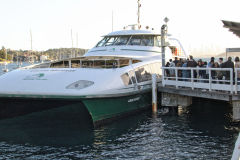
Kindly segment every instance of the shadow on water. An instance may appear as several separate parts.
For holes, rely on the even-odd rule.
[[[76,107],[76,105],[69,105],[61,107],[34,113],[19,117],[0,120],[0,142],[4,142],[12,144],[25,144],[41,146],[65,147],[74,146],[88,145],[89,146],[102,144],[106,144],[120,135],[124,134],[136,128],[147,118],[148,114],[138,113],[132,116],[128,116],[115,121],[94,129],[91,118],[88,112],[84,106]]]
[[[234,124],[232,121],[232,109],[229,103],[222,101],[215,101],[203,99],[193,99],[193,104],[189,107],[188,108],[188,116],[187,114],[188,123],[192,128],[197,129],[201,131],[206,132],[210,135],[215,136],[224,136],[225,134],[229,134],[229,132],[235,132],[235,133],[240,131],[240,127],[238,123]]]
[[[39,112],[34,113],[19,117],[15,118],[7,119],[0,121],[0,141],[4,141],[9,143],[20,144],[28,144],[52,146],[72,146],[82,144],[88,144],[93,141],[94,136],[93,132],[93,128],[90,117],[88,113],[84,107],[78,107],[70,105],[66,107],[66,106],[45,111]]]

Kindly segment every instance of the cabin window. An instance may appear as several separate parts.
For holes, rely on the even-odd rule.
[[[145,73],[145,71],[144,67],[140,67],[136,69],[135,68],[135,72],[138,83],[142,82],[147,81],[147,77],[146,79],[148,73]]]
[[[132,64],[138,63],[142,61],[139,60],[132,60]]]
[[[126,74],[121,75],[122,80],[125,86],[132,84],[132,83],[129,77],[128,73],[124,73]]]
[[[124,67],[129,65],[129,60],[127,59],[122,59],[124,60],[119,60],[119,67]]]
[[[154,36],[154,46],[160,47],[161,45],[161,37],[159,36]]]
[[[152,63],[154,64],[149,64],[138,68],[134,70],[136,71],[135,72],[138,83],[148,81],[152,79],[152,74],[156,74],[158,78],[160,78],[162,74],[161,67],[161,63]],[[130,77],[131,77],[130,71],[129,73]]]
[[[105,68],[105,61],[101,60],[94,60],[94,62],[93,67],[96,68]]]
[[[71,68],[80,68],[80,60],[72,60],[71,63]]]
[[[133,84],[137,83],[136,82],[135,74],[133,70],[130,70],[132,71],[128,71],[130,72],[128,73],[130,77],[130,79],[131,79]]]
[[[61,61],[53,63],[52,63],[50,67],[51,68],[69,68],[69,61]]]
[[[116,60],[106,60],[106,68],[118,68],[118,61]]]
[[[97,47],[101,47],[105,45],[105,44],[109,39],[109,37],[105,37],[99,42],[98,43],[96,46]]]
[[[152,79],[152,77],[151,73],[152,73],[151,69],[149,65],[145,65],[144,68],[144,74],[143,72],[142,77],[143,81],[148,81]]]
[[[82,68],[93,68],[93,61],[92,61],[84,60],[86,61],[82,61]]]
[[[141,41],[141,46],[153,46],[154,44],[154,40],[153,36],[150,36],[147,35],[143,36],[143,37]]]
[[[105,42],[104,46],[108,46],[114,44],[114,42],[119,38],[117,37],[110,37],[106,43]]]
[[[130,36],[121,36],[115,41],[114,45],[126,45],[130,38]]]
[[[161,67],[161,63],[152,63],[154,64],[150,64],[149,67],[151,68],[152,74],[156,74],[158,78],[160,78],[162,74]]]
[[[142,36],[136,35],[138,36],[133,35],[135,36],[132,36],[128,44],[131,45],[140,45],[141,43]]]

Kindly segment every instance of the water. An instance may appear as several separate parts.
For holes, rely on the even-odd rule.
[[[56,109],[5,120],[0,120],[0,159],[54,159],[95,159],[99,160],[112,159],[149,159],[172,160],[184,160],[189,159],[204,160],[209,159],[224,160],[230,159],[239,130],[239,125],[231,122],[231,110],[227,104],[220,102],[211,102],[195,99],[193,105],[187,108],[184,112],[179,110],[178,114],[164,114],[160,109],[155,117],[150,111],[144,112],[115,121],[110,124],[94,129],[90,122],[89,117],[81,117],[76,114],[69,112],[67,117],[61,110]]]

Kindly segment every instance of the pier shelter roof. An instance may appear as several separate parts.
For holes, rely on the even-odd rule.
[[[240,23],[238,22],[236,22],[223,20],[222,21],[224,25],[223,27],[228,28],[230,32],[232,32],[237,36],[240,38]]]

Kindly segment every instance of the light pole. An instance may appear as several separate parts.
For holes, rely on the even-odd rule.
[[[166,16],[164,19],[165,24],[163,26],[162,24],[161,31],[161,45],[162,51],[161,49],[162,53],[162,67],[166,66],[165,65],[165,47],[167,46],[166,39],[167,35],[167,31],[168,27],[167,28],[167,23],[169,20]]]

